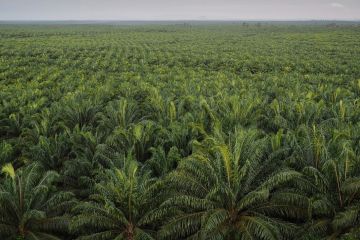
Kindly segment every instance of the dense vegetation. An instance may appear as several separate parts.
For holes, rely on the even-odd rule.
[[[360,26],[308,26],[227,24],[201,25],[175,24],[138,26],[62,25],[0,25],[0,210],[0,239],[104,239],[294,239],[360,239]]]

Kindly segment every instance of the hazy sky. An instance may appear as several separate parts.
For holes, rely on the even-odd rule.
[[[182,1],[174,0],[0,0],[0,20],[161,20],[168,19],[173,20],[182,19],[199,19],[203,20],[210,19],[275,19],[279,20],[286,19],[360,19],[360,0],[180,0]]]

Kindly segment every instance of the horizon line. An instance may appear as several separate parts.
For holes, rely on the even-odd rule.
[[[210,19],[204,18],[196,18],[194,19],[0,19],[0,22],[45,22],[43,21],[52,22],[57,22],[62,21],[66,22],[73,21],[83,22],[88,21],[107,22],[112,21],[124,22],[131,21],[152,22],[157,21],[155,22],[174,21],[197,21],[201,22],[210,21],[227,21],[225,22],[234,21],[250,21],[248,22],[255,21],[270,21],[268,22],[275,21],[279,22],[296,21],[305,21],[303,22],[310,21],[356,21],[354,22],[360,21],[360,19],[353,19],[349,18],[349,19],[342,18],[336,19],[337,18],[332,19],[328,18],[329,19],[305,18],[282,19],[269,18],[269,19],[232,19],[219,19],[213,18],[215,19],[209,18]]]

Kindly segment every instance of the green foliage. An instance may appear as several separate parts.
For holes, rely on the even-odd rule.
[[[130,159],[124,163],[123,170],[119,169],[107,170],[104,175],[103,181],[95,186],[95,194],[90,196],[91,201],[79,203],[74,209],[75,215],[72,225],[73,230],[82,234],[82,236],[77,239],[154,239],[154,229],[151,228],[151,223],[157,219],[152,213],[153,209],[156,208],[157,204],[161,199],[161,182],[150,177],[149,172],[142,172],[136,161]]]
[[[344,23],[336,28],[322,24],[261,24],[195,23],[181,24],[170,23],[147,25],[34,25],[0,24],[0,239],[291,239],[360,239],[360,45],[360,28],[354,23]]]
[[[305,206],[296,205],[306,197],[300,195],[289,189],[285,191],[276,191],[279,187],[291,181],[301,177],[301,174],[294,171],[283,169],[273,169],[273,173],[269,175],[270,160],[266,151],[268,140],[264,138],[259,138],[259,133],[254,130],[237,130],[234,135],[228,136],[228,141],[214,137],[208,137],[201,143],[195,142],[193,154],[181,162],[177,170],[169,174],[170,187],[176,189],[174,196],[165,201],[162,205],[165,209],[174,206],[182,210],[160,230],[160,236],[171,239],[177,239],[191,235],[195,238],[208,239],[280,239],[282,235],[294,229],[293,225],[283,222],[280,217],[291,217],[299,215],[306,211]]]
[[[66,192],[56,191],[53,185],[59,175],[51,171],[46,172],[37,164],[32,164],[21,170],[14,172],[12,167],[8,166],[6,168],[9,176],[2,183],[0,187],[0,235],[1,239],[61,239],[62,235],[68,233],[69,216],[63,214],[72,207],[74,203],[72,193]]]

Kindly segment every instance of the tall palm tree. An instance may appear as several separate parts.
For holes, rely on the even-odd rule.
[[[45,172],[39,164],[32,164],[27,167],[15,172],[11,165],[7,165],[3,170],[8,175],[0,186],[0,239],[27,239],[31,240],[50,239],[61,239],[61,234],[66,233],[68,228],[68,217],[63,214],[65,210],[70,208],[74,202],[72,200],[72,194],[67,192],[55,192],[53,184],[58,177],[57,173],[51,171]]]
[[[149,172],[142,172],[136,161],[127,159],[122,169],[107,170],[105,174],[105,181],[96,185],[96,193],[91,196],[92,202],[83,202],[74,208],[74,212],[79,214],[74,219],[72,227],[80,236],[78,240],[92,239],[90,240],[103,239],[153,239],[154,233],[151,223],[154,219],[151,212],[161,198],[159,198],[161,183],[155,179],[151,178]]]
[[[301,177],[301,174],[295,171],[278,168],[274,173],[269,162],[274,161],[274,155],[267,151],[271,145],[267,138],[260,138],[258,132],[254,130],[236,130],[236,134],[228,136],[228,140],[222,135],[208,136],[201,142],[195,142],[193,154],[181,162],[177,170],[169,175],[169,181],[172,188],[177,190],[174,196],[164,202],[158,211],[174,211],[175,215],[159,231],[159,238],[172,239],[186,238],[197,239],[280,239],[291,234],[295,226],[285,222],[281,218],[295,219],[303,215],[303,210],[306,206],[306,198],[284,186],[284,184]]]
[[[360,170],[359,172],[360,161],[355,152],[350,141],[342,137],[331,140],[327,145],[328,159],[320,165],[309,165],[304,167],[303,171],[309,182],[308,185],[314,185],[311,195],[309,208],[310,220],[306,229],[306,233],[303,235],[303,239],[308,239],[311,235],[317,238],[338,239],[350,234],[359,234],[360,222]]]

